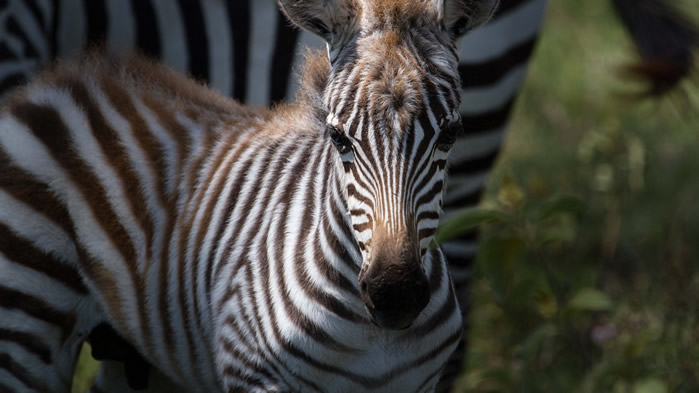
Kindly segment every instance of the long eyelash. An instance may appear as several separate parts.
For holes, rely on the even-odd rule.
[[[351,148],[351,143],[348,137],[334,126],[327,124],[325,131],[325,135],[330,138],[340,154],[344,154],[349,152]]]

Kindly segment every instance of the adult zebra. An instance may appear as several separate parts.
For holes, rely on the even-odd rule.
[[[56,67],[8,99],[0,117],[0,208],[3,306],[0,327],[10,340],[1,340],[0,389],[10,391],[67,391],[78,345],[95,325],[105,319],[167,376],[192,391],[250,392],[434,391],[443,368],[461,336],[461,318],[444,256],[431,242],[438,223],[447,156],[460,129],[456,39],[489,18],[497,1],[398,2],[391,0],[342,0],[327,8],[324,0],[279,1],[291,20],[327,40],[328,54],[310,58],[301,103],[269,111],[244,108],[143,59],[90,58]]]

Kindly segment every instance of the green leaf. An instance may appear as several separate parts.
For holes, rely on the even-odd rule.
[[[591,311],[605,311],[609,310],[613,307],[613,303],[606,294],[594,288],[583,288],[576,293],[569,301],[568,306],[573,309]]]
[[[667,393],[668,389],[665,383],[661,380],[654,378],[647,378],[642,380],[638,381],[634,384],[633,393]]]
[[[487,222],[498,221],[502,221],[506,218],[504,214],[496,211],[482,209],[477,207],[473,207],[463,209],[456,213],[439,227],[435,235],[435,240],[436,244],[442,244],[452,239],[467,231],[475,228]]]

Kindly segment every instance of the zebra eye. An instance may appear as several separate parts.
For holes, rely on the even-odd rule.
[[[330,125],[326,125],[326,136],[329,136],[335,146],[340,154],[345,154],[351,151],[352,146],[351,142],[348,137],[334,126]]]
[[[439,148],[443,150],[447,150],[451,148],[454,144],[456,140],[457,136],[463,133],[463,128],[462,123],[460,117],[448,124],[445,128],[441,130],[436,143]]]

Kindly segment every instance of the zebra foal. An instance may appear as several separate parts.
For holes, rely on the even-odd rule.
[[[120,60],[92,55],[55,67],[7,100],[0,117],[0,392],[69,392],[78,347],[94,327],[107,321],[164,375],[190,391],[215,392],[432,392],[461,334],[461,317],[443,254],[430,246],[439,218],[447,155],[460,129],[456,39],[487,20],[496,6],[497,0],[396,1],[392,0],[280,0],[279,4],[291,21],[328,41],[328,55],[308,57],[299,103],[262,111],[243,107],[163,67],[137,57]]]

